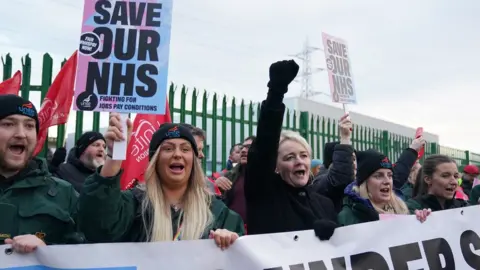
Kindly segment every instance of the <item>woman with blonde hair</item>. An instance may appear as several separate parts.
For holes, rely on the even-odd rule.
[[[197,146],[194,138],[189,129],[178,124],[164,124],[153,134],[149,147],[149,155],[150,161],[145,173],[145,184],[130,190],[120,191],[121,161],[113,160],[111,154],[114,141],[124,141],[119,114],[111,113],[109,129],[105,136],[108,151],[106,163],[86,180],[79,201],[78,224],[90,242],[148,242],[190,240],[214,238],[219,247],[226,248],[244,233],[242,221],[238,214],[234,213],[207,191],[204,174],[199,163]],[[129,139],[131,131],[130,119],[128,123]]]
[[[402,199],[396,195],[393,185],[393,166],[388,157],[374,150],[357,151],[357,168],[356,181],[346,187],[343,207],[338,217],[340,225],[350,225],[379,220],[379,214],[388,214],[405,215],[410,214],[408,207]],[[432,210],[426,209],[414,212],[422,223]]]
[[[244,191],[247,209],[246,213],[249,235],[314,229],[317,236],[320,240],[326,240],[330,238],[338,226],[337,221],[337,214],[331,200],[307,188],[313,179],[310,171],[312,152],[311,147],[303,137],[298,133],[290,131],[282,131],[282,125],[285,109],[283,102],[284,95],[288,90],[288,86],[298,73],[299,67],[294,60],[277,62],[271,65],[269,72],[270,78],[266,100],[262,104],[257,129],[256,137],[249,149],[247,166],[244,182]]]

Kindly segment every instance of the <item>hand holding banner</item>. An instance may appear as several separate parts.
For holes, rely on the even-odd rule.
[[[25,255],[19,254],[6,255],[3,251],[8,245],[0,246],[0,270],[48,270],[53,268],[57,270],[70,269],[97,270],[145,270],[170,269],[185,270],[189,269],[204,270],[220,269],[225,270],[269,270],[308,269],[313,270],[340,269],[480,269],[480,257],[477,253],[480,241],[479,230],[476,225],[477,218],[480,214],[480,207],[473,206],[465,208],[433,212],[424,223],[420,223],[414,215],[401,215],[394,219],[366,223],[338,228],[330,240],[321,242],[315,235],[313,230],[283,233],[245,236],[240,238],[228,249],[223,251],[215,245],[212,239],[205,240],[147,243],[131,243],[80,245],[64,245],[41,247],[33,253]]]

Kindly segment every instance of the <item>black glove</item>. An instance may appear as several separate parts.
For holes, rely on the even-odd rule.
[[[51,162],[51,164],[53,167],[57,167],[64,162],[66,158],[67,152],[65,148],[61,147],[62,148],[58,148],[53,155]]]
[[[321,219],[323,220],[318,220],[314,222],[313,226],[315,233],[316,236],[321,240],[329,240],[333,234],[335,230],[335,229],[340,226],[336,223],[332,221],[328,220],[325,220]]]
[[[288,85],[294,80],[298,73],[299,67],[294,60],[285,61],[281,61],[274,63],[270,66],[269,73],[270,80],[267,86],[272,90],[282,92],[284,95],[288,89]]]

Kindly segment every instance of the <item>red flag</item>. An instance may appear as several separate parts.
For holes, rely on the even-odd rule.
[[[20,71],[17,71],[12,78],[8,79],[1,83],[0,84],[0,94],[11,94],[18,95],[21,85],[22,75]]]
[[[165,114],[161,115],[143,114],[137,114],[134,121],[133,126],[134,129],[129,143],[127,149],[127,158],[122,164],[122,168],[124,171],[121,180],[121,188],[126,189],[130,188],[137,182],[144,182],[144,174],[149,162],[149,146],[153,133],[159,128],[161,124],[171,122],[168,100],[167,100],[166,105]]]
[[[61,124],[65,124],[67,122],[73,98],[77,64],[77,50],[64,65],[56,77],[49,89],[42,103],[38,116],[40,125],[37,144],[35,150],[34,155],[37,155],[42,149],[47,137],[47,132],[49,127]]]

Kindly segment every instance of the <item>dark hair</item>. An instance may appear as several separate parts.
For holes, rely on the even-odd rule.
[[[421,168],[417,174],[416,180],[412,190],[412,198],[416,198],[414,197],[425,195],[427,192],[427,183],[425,182],[423,173]]]
[[[417,177],[412,193],[412,197],[420,196],[426,194],[428,190],[428,186],[425,180],[425,176],[432,177],[438,165],[446,163],[454,163],[456,164],[455,160],[450,157],[445,155],[441,155],[437,154],[438,155],[433,155],[429,156],[425,159],[422,167],[418,173]]]
[[[248,140],[250,140],[254,141],[256,138],[256,136],[252,135],[250,136],[249,136],[243,140],[244,142]]]
[[[182,126],[189,128],[193,136],[197,136],[199,137],[204,141],[206,141],[206,135],[205,131],[199,128],[189,124],[183,123],[181,124]]]
[[[427,157],[424,161],[424,163],[421,170],[424,177],[425,176],[432,177],[438,165],[446,163],[457,163],[451,157],[444,155],[432,155]]]
[[[236,144],[234,144],[230,149],[229,154],[231,155],[233,152],[236,146],[237,147],[242,147],[242,144],[238,143]]]

